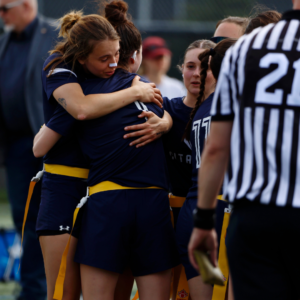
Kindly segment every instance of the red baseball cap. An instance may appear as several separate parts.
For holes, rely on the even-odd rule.
[[[168,48],[164,39],[161,38],[156,36],[150,36],[143,41],[143,57],[146,58],[153,58],[164,55],[172,55],[172,53]]]

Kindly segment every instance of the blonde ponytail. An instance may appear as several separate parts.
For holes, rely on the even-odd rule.
[[[59,37],[64,37],[64,38],[68,36],[70,31],[77,22],[82,18],[83,14],[83,12],[81,11],[71,11],[71,12],[65,15],[61,18],[59,20],[60,25],[59,26],[60,28]]]

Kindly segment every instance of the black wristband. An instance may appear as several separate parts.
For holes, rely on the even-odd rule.
[[[213,229],[215,226],[215,209],[203,209],[196,207],[193,212],[194,226],[195,227],[200,229],[209,230]]]

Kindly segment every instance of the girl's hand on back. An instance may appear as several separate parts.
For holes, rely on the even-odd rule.
[[[157,86],[153,83],[145,83],[141,81],[139,76],[137,76],[133,79],[132,83],[132,87],[136,86],[138,88],[141,95],[139,101],[146,103],[150,103],[150,102],[154,103],[160,107],[162,108],[163,99],[162,98],[160,90],[155,87]]]
[[[165,114],[162,119],[152,112],[148,111],[144,111],[137,117],[142,118],[146,118],[147,121],[144,123],[136,125],[128,126],[123,129],[126,131],[135,131],[124,135],[124,139],[140,137],[133,141],[128,145],[132,146],[136,145],[137,148],[145,145],[159,138],[164,134],[168,132],[172,126],[173,123],[171,118],[168,113],[165,112]]]

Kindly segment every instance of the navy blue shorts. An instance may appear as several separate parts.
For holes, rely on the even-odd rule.
[[[53,174],[45,172],[42,179],[42,187],[40,208],[39,209],[36,227],[36,231],[38,235],[49,235],[67,233],[71,232],[73,220],[73,214],[75,209],[81,198],[85,196],[87,184],[85,180],[78,178]]]
[[[197,199],[187,198],[179,213],[176,230],[176,238],[181,261],[185,269],[187,280],[191,279],[199,275],[199,274],[190,263],[188,256],[188,245],[193,228],[194,227],[193,222],[193,211],[196,207],[197,203]],[[228,207],[228,203],[220,200],[218,200],[216,212],[216,227],[215,227],[218,237],[218,243],[220,239],[222,227],[224,214],[224,209]]]
[[[74,260],[79,263],[118,273],[122,273],[126,268],[130,268],[134,276],[142,276],[164,271],[176,266],[180,263],[179,257],[176,246],[175,235],[171,221],[168,194],[166,191],[158,189],[148,189],[140,190],[136,189],[134,190],[118,190],[102,192],[94,194],[89,198],[85,206],[77,248]]]

